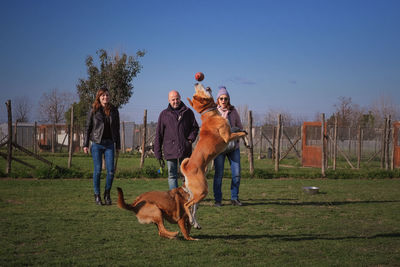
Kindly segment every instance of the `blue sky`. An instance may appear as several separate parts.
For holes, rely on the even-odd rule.
[[[33,107],[32,118],[37,109],[37,104],[42,94],[56,88],[60,91],[76,92],[76,85],[79,78],[86,78],[85,58],[89,55],[95,56],[98,49],[122,52],[133,55],[141,48],[148,52],[141,60],[143,70],[133,82],[134,93],[130,101],[120,111],[122,120],[141,122],[144,109],[148,110],[148,120],[156,121],[160,111],[166,107],[168,92],[173,89],[180,91],[184,102],[188,105],[186,98],[193,95],[194,74],[199,70],[205,73],[204,84],[216,90],[219,85],[225,85],[230,93],[232,103],[237,106],[246,106],[261,118],[269,109],[286,111],[299,116],[313,118],[318,111],[331,115],[340,96],[351,97],[353,102],[361,106],[367,106],[383,95],[388,96],[394,103],[400,103],[400,0],[338,0],[256,1],[250,0],[204,1],[132,1],[29,1],[12,0],[0,2],[0,83],[1,121],[5,118],[5,101],[20,96],[30,96]]]

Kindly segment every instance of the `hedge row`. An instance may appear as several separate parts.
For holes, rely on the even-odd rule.
[[[70,169],[50,167],[42,167],[29,172],[25,169],[13,171],[9,177],[16,178],[32,178],[47,179],[70,178],[92,178],[92,172],[76,170],[72,168]],[[242,171],[242,178],[274,179],[277,178],[321,178],[321,173],[319,169],[309,168],[290,168],[286,169],[282,169],[277,172],[271,169],[255,169],[253,176],[247,171]],[[395,178],[400,178],[400,170],[383,170],[373,169],[369,170],[365,169],[361,170],[341,169],[336,171],[330,170],[326,170],[326,178],[331,179],[372,179]],[[119,171],[115,174],[117,178],[167,178],[167,171],[165,170],[161,173],[158,169],[153,166],[147,166],[142,169],[136,169],[129,171]],[[212,179],[215,171],[209,171],[207,174],[207,178]],[[0,170],[0,177],[7,177],[4,171]],[[230,171],[226,171],[224,177],[230,177]],[[102,175],[105,175],[104,171]]]

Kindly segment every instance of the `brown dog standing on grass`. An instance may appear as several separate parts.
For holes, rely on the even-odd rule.
[[[133,203],[129,205],[125,203],[122,189],[118,187],[118,206],[121,208],[134,211],[139,222],[139,223],[146,224],[152,223],[157,224],[159,236],[172,239],[177,237],[178,232],[171,232],[166,229],[164,225],[164,219],[174,224],[177,223],[183,235],[186,240],[198,240],[190,237],[191,224],[190,224],[188,215],[185,211],[184,206],[188,199],[189,195],[182,187],[180,187],[167,191],[153,191],[144,193],[138,196]]]
[[[189,200],[184,205],[186,212],[189,216],[190,223],[196,228],[201,228],[196,220],[195,215],[198,203],[206,197],[208,193],[208,186],[205,174],[207,166],[218,154],[224,151],[230,141],[238,139],[248,135],[245,131],[233,133],[232,134],[228,120],[222,117],[218,111],[210,90],[205,90],[200,82],[195,85],[195,93],[192,100],[188,98],[190,104],[201,116],[202,124],[200,130],[198,142],[189,158],[184,159],[181,164],[181,171],[185,177],[185,185],[184,189],[190,194]]]

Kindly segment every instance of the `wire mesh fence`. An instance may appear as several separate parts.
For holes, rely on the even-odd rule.
[[[357,161],[358,157],[363,163],[375,162],[379,162],[384,151],[385,137],[385,128],[369,127],[338,127],[337,132],[337,145],[339,153],[336,154],[338,158],[343,156],[348,158],[352,161]],[[50,125],[37,125],[35,131],[35,124],[31,123],[20,123],[12,126],[12,130],[13,138],[17,144],[31,150],[38,146],[38,152],[49,150],[52,146],[56,147],[55,152],[68,151],[69,133],[68,125],[64,124]],[[121,122],[120,128],[123,153],[130,152],[141,152],[141,148],[143,143],[143,130],[147,131],[145,145],[146,143],[146,150],[152,150],[157,125],[154,122],[148,123],[145,130],[143,124],[139,124],[132,122]],[[276,143],[276,125],[263,125],[252,128],[253,147],[254,155],[259,159],[274,159]],[[301,163],[302,151],[302,126],[286,126],[282,124],[282,136],[280,140],[280,160],[287,158],[298,159]],[[314,126],[308,127],[306,133],[307,136],[306,145],[321,146],[321,127]],[[327,139],[327,144],[326,151],[328,160],[332,160],[334,155],[334,125],[327,125],[326,133]],[[83,134],[82,130],[78,128],[74,130],[74,151],[78,151],[82,149],[83,143]],[[0,124],[0,143],[7,139],[7,124]],[[246,153],[247,149],[242,141],[241,144],[241,152]],[[389,150],[384,153],[393,154],[393,145],[389,145]],[[395,144],[400,145],[400,135],[397,134]],[[393,144],[393,137],[389,141]]]

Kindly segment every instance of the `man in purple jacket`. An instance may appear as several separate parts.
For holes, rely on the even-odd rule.
[[[167,159],[168,175],[168,182],[170,190],[178,187],[178,168],[180,168],[180,164],[183,159],[190,156],[192,152],[192,144],[195,140],[199,132],[199,128],[196,120],[193,111],[186,106],[181,100],[180,94],[174,90],[169,92],[168,98],[169,104],[167,108],[160,113],[156,131],[154,146],[155,157],[159,160],[161,167],[164,168],[165,164],[163,158]]]

